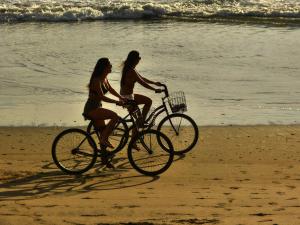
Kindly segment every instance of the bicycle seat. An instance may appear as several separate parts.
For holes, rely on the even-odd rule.
[[[124,105],[125,108],[132,107],[136,107],[138,105],[136,101],[135,100],[127,99]]]

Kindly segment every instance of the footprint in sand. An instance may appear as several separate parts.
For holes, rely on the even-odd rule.
[[[123,209],[125,207],[121,206],[115,205],[117,206],[113,206],[112,208],[117,209]]]
[[[272,210],[274,211],[284,211],[286,209],[284,208],[278,208],[276,209]]]
[[[274,202],[270,202],[267,204],[272,205],[278,205],[278,203]]]
[[[217,208],[225,208],[226,203],[219,203],[215,206],[213,207]]]
[[[216,224],[220,222],[219,220],[215,219],[200,219],[195,218],[191,219],[187,219],[175,220],[171,221],[172,222],[182,224],[200,224],[198,225],[203,224]]]
[[[228,198],[228,202],[231,203],[236,199],[233,198]]]
[[[285,186],[288,187],[290,189],[295,189],[296,187],[297,186],[287,185]]]
[[[241,187],[230,187],[230,189],[235,190],[239,189]]]
[[[281,184],[281,182],[276,181],[272,181],[273,184]]]
[[[265,222],[270,222],[274,220],[271,219],[267,219],[265,220],[261,220],[256,222],[264,223]]]
[[[260,217],[272,215],[273,214],[263,213],[258,213],[254,214],[248,214],[251,216],[259,216]]]
[[[214,178],[211,180],[218,181],[222,180],[224,179],[218,178]]]
[[[140,208],[142,206],[136,205],[128,205],[130,206],[126,206],[124,207],[133,208]]]
[[[54,205],[46,205],[43,207],[47,208],[50,208],[58,206],[59,205],[52,204]]]
[[[82,214],[79,216],[86,217],[104,217],[108,215],[104,214]]]
[[[293,198],[285,199],[288,200],[297,200],[299,198],[294,197]]]
[[[82,197],[84,198],[80,198],[83,199],[94,199],[90,197]]]
[[[181,213],[166,213],[166,215],[175,216],[193,216],[193,214],[185,213],[187,214]]]

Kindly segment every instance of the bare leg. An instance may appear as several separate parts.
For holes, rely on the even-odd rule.
[[[146,119],[146,117],[150,109],[152,104],[152,100],[150,98],[143,95],[138,94],[134,94],[134,99],[137,103],[138,105],[143,104],[144,104],[144,106],[142,110],[142,114],[144,122]]]
[[[98,121],[94,121],[95,129],[98,129],[96,130],[100,131],[100,133],[104,130],[106,125],[105,126],[105,121],[103,120],[96,120]]]
[[[110,110],[102,108],[97,108],[89,113],[89,117],[91,117],[95,122],[95,124],[99,125],[103,125],[104,121],[104,120],[109,119],[111,119],[110,120],[105,128],[102,130],[101,135],[101,142],[106,143],[108,142],[108,137],[112,132],[118,120],[118,115],[114,112]]]

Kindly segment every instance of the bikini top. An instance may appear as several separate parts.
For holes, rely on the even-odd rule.
[[[104,95],[108,92],[108,91],[104,84],[102,82],[100,86],[100,87]],[[91,90],[90,88],[89,93],[89,97],[91,95],[98,96],[98,94],[95,90]]]

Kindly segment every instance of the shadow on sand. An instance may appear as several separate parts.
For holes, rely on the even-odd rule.
[[[149,177],[137,174],[132,168],[124,169],[127,167],[127,163],[123,163],[115,168],[114,170],[105,168],[103,165],[97,163],[93,169],[85,174],[79,175],[68,175],[58,170],[56,166],[52,163],[48,163],[42,167],[46,172],[39,172],[33,175],[28,176],[7,181],[7,182],[0,184],[0,200],[23,200],[33,198],[42,198],[50,195],[59,194],[63,194],[74,195],[88,192],[96,190],[99,191],[103,190],[122,189],[141,185],[153,182],[159,179],[158,175],[154,177]],[[117,161],[121,161],[125,158],[118,158]]]
[[[101,191],[106,190],[121,189],[138,186],[150,183],[158,180],[160,176],[146,176],[138,174],[135,170],[133,170],[127,159],[128,158],[116,158],[112,161],[116,167],[115,169],[107,169],[102,164],[98,163],[88,172],[82,175],[68,175],[58,170],[56,166],[52,162],[44,165],[42,168],[46,172],[39,172],[33,175],[28,176],[6,181],[5,183],[0,184],[0,200],[22,200],[36,198],[42,198],[51,195],[55,195],[64,194],[73,195],[90,192],[91,191]],[[176,161],[184,158],[184,155],[173,159]]]

